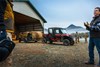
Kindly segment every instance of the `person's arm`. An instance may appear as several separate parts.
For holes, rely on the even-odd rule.
[[[100,31],[100,20],[96,26],[92,26],[90,27],[91,31]]]

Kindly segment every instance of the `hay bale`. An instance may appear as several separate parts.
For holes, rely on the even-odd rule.
[[[43,33],[41,32],[32,32],[32,37],[38,39],[44,38],[43,37]]]

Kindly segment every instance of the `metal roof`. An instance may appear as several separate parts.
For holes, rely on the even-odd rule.
[[[47,23],[47,22],[41,15],[34,6],[29,0],[12,0],[15,2],[27,2],[32,9],[37,13],[35,14],[39,14],[37,15],[45,22],[43,23]]]

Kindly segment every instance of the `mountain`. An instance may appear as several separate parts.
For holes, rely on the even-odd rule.
[[[67,29],[67,30],[70,29],[74,29],[83,28],[80,26],[76,26],[72,24],[68,26]]]
[[[86,29],[80,26],[75,26],[74,24],[70,24],[72,25],[69,25],[66,29],[68,33],[73,33],[78,32],[82,33],[80,32],[88,32]]]

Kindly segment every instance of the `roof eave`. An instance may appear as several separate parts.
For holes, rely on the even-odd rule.
[[[39,16],[43,21],[44,23],[48,23],[47,22],[41,15],[37,10],[32,4],[29,0],[12,0],[15,2],[27,2],[30,6]]]
[[[30,1],[27,1],[27,2],[30,6],[39,16],[44,22],[44,23],[48,23],[47,22],[41,15],[37,10],[32,4]]]

